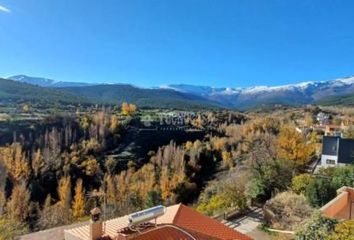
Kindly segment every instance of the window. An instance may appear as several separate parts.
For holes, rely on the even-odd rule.
[[[326,160],[326,164],[335,165],[336,161],[335,160],[327,159]]]

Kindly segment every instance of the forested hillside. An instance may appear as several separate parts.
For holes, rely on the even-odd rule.
[[[19,103],[30,102],[37,104],[45,104],[49,105],[62,104],[105,104],[109,105],[120,104],[124,102],[133,102],[141,107],[156,108],[199,109],[212,109],[221,108],[221,105],[196,96],[188,95],[171,90],[153,89],[145,89],[139,88],[129,85],[123,85],[119,84],[109,85],[85,86],[78,87],[56,88],[48,88],[16,81],[5,79],[0,79],[0,101],[8,103],[11,102]]]
[[[354,106],[354,94],[348,94],[350,95],[345,95],[333,97],[330,97],[318,102],[319,105],[330,106],[340,105],[347,106]]]
[[[89,103],[90,101],[84,98],[80,97],[76,97],[75,95],[69,94],[59,90],[52,89],[46,88],[24,83],[17,82],[12,80],[2,79],[0,77],[0,102],[30,102],[52,104],[61,103],[65,104],[72,103]]]
[[[171,90],[161,89],[147,89],[135,87],[131,85],[117,84],[113,84],[102,85],[79,87],[60,88],[61,90],[73,95],[85,97],[97,102],[115,104],[125,102],[131,102],[136,104],[140,107],[148,107],[152,108],[156,107],[163,108],[175,108],[186,109],[190,108],[197,109],[208,109],[221,107],[221,105],[196,96],[185,94]]]

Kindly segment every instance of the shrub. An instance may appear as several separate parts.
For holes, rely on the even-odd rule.
[[[0,218],[0,240],[3,240],[14,239],[14,237],[25,234],[29,233],[29,229],[27,225],[27,224],[12,220]]]
[[[265,209],[270,210],[272,214],[272,218],[268,220],[272,227],[277,229],[292,230],[296,228],[301,224],[303,220],[311,216],[313,210],[306,201],[305,197],[288,191],[289,192],[283,192],[277,195],[265,204]]]
[[[321,215],[320,211],[315,211],[314,213],[308,221],[297,231],[295,236],[295,240],[323,240],[327,238],[329,234],[330,233],[334,230],[336,223],[337,225],[337,220],[333,219],[331,219],[321,216]]]
[[[306,198],[312,206],[316,207],[320,207],[327,203],[328,202],[336,196],[336,191],[332,186],[330,182],[326,179],[320,178],[315,179],[315,180],[310,182],[306,188],[305,193]]]
[[[336,225],[334,233],[333,233],[329,236],[327,240],[354,240],[354,220],[347,220]]]
[[[300,175],[293,177],[292,181],[292,185],[291,187],[294,192],[298,194],[305,194],[306,188],[309,185],[312,180],[313,182],[313,177],[309,174],[300,174]]]

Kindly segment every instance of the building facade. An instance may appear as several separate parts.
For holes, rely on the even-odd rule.
[[[341,165],[352,164],[354,161],[354,139],[345,139],[338,136],[324,136],[323,139],[321,159],[321,166],[326,167]]]

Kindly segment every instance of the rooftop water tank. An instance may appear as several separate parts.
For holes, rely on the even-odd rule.
[[[165,211],[166,213],[166,209],[164,206],[160,205],[158,206],[157,206],[147,209],[134,213],[130,214],[128,218],[129,220],[129,224],[130,226],[135,225],[155,219],[160,216],[164,215]]]

